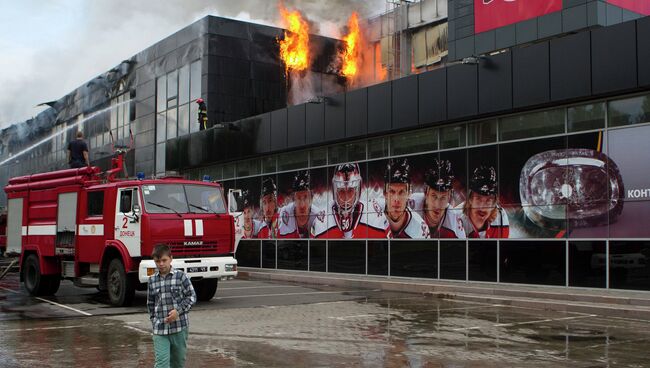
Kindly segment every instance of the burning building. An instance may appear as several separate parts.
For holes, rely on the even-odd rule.
[[[106,165],[112,143],[134,144],[128,161],[129,173],[162,174],[172,170],[196,179],[208,174],[227,188],[248,188],[258,221],[275,217],[276,227],[268,239],[248,239],[240,244],[237,255],[240,266],[379,275],[584,287],[650,290],[650,229],[644,225],[650,217],[648,149],[650,112],[650,23],[648,1],[501,1],[424,0],[416,2],[391,1],[382,15],[362,20],[351,13],[337,40],[310,33],[308,16],[286,8],[284,29],[208,16],[132,57],[59,100],[34,119],[11,126],[0,133],[1,178],[64,167],[65,144],[82,121],[95,164]],[[210,128],[199,130],[195,100],[200,97],[207,101]],[[298,191],[303,195],[304,213],[290,212]],[[52,134],[57,137],[22,155],[29,145]],[[442,205],[427,196],[436,194]]]

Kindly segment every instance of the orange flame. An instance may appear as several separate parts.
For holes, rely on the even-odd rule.
[[[287,10],[284,6],[280,5],[280,10],[284,26],[289,31],[284,31],[284,40],[278,40],[280,47],[280,56],[285,64],[285,70],[287,74],[291,70],[302,71],[308,68],[309,64],[309,27],[307,23],[302,17],[301,13],[297,10],[291,11]]]
[[[381,59],[381,47],[380,43],[376,43],[375,48],[375,77],[377,81],[382,81],[386,79],[387,75],[387,71],[385,67],[383,65]]]
[[[343,39],[345,43],[345,49],[342,54],[343,65],[341,71],[344,76],[348,78],[354,78],[358,71],[359,67],[359,63],[361,34],[360,32],[357,13],[354,11],[348,21],[348,26],[349,32]]]

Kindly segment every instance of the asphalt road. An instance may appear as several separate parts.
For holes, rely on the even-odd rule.
[[[353,290],[332,287],[242,280],[221,282],[216,297],[209,302],[199,303],[192,310],[187,367],[460,367],[595,367],[618,366],[641,367],[650,365],[650,321],[609,318],[589,314],[552,312],[490,304],[471,303],[425,297],[420,295],[372,290]],[[128,308],[108,307],[106,296],[93,289],[81,289],[65,281],[55,297],[37,298],[28,296],[18,282],[16,273],[0,281],[0,367],[152,367],[153,356],[149,322],[145,312],[146,293],[138,292],[133,306]]]

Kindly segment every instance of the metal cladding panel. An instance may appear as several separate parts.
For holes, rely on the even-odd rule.
[[[593,93],[598,94],[633,88],[637,87],[636,21],[631,21],[616,25],[593,30],[591,33],[592,81]]]
[[[537,44],[514,48],[513,53],[513,107],[520,107],[550,102],[549,70],[549,42],[542,42]]]
[[[454,119],[463,117],[476,115],[478,112],[478,91],[477,65],[469,65],[459,64],[447,68],[447,91],[448,99],[447,110],[449,119]]]
[[[591,91],[591,75],[590,32],[582,32],[576,34],[554,39],[550,41],[550,58],[551,100],[557,100],[568,99],[590,95]]]
[[[271,125],[270,127],[271,117],[270,113],[265,114],[259,115],[251,118],[243,119],[239,122],[239,126],[241,133],[242,140],[244,140],[238,144],[247,144],[253,147],[254,153],[264,153],[270,151],[271,133]]]
[[[323,141],[325,136],[324,129],[325,103],[307,103],[306,106],[306,143],[309,144],[319,143]]]
[[[165,145],[165,171],[171,171],[179,169],[179,162],[178,137],[167,141]]]
[[[355,137],[367,134],[368,120],[368,95],[367,88],[363,88],[348,92],[346,95],[345,136],[348,137]]]
[[[478,70],[479,113],[486,113],[505,110],[512,108],[512,52],[508,52],[486,57],[481,60]]]
[[[432,71],[423,73],[418,75],[419,81],[418,80],[419,118],[419,124],[423,125],[435,122],[443,121],[447,119],[447,75],[445,67]]]
[[[271,151],[279,150],[287,149],[287,109],[282,109],[271,112]]]
[[[392,128],[404,128],[418,125],[418,79],[416,74],[398,79],[392,81],[392,100],[393,106],[392,110],[393,118]]]
[[[230,57],[240,59],[250,60],[250,41],[243,39],[225,36],[211,35],[208,38],[208,54],[212,55]]]
[[[194,157],[193,156],[191,151],[203,148],[200,146],[196,148],[192,147],[190,143],[191,139],[191,135],[185,135],[177,138],[178,142],[178,151],[179,155],[178,160],[178,165],[179,169],[187,168],[193,165],[198,165],[202,162],[190,162],[190,157]]]
[[[305,144],[306,140],[305,136],[306,120],[306,107],[305,103],[300,105],[290,106],[288,109],[288,142],[287,140],[288,147],[295,147],[300,146]]]
[[[375,85],[368,87],[368,133],[375,133],[391,130],[392,106],[391,100],[392,98],[392,93],[391,92],[392,82],[386,82],[384,83]]]
[[[345,94],[339,94],[331,97],[327,97],[325,103],[325,140],[334,140],[346,137],[345,136]]]
[[[639,85],[646,86],[650,85],[650,17],[644,17],[644,18],[637,20],[637,39],[638,61],[639,72],[638,79]]]

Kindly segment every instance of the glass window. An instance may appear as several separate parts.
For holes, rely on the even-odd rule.
[[[123,213],[127,213],[131,212],[133,199],[133,190],[124,190],[120,192],[120,212]]]
[[[387,157],[389,152],[389,138],[385,137],[374,139],[368,141],[368,158],[378,158]]]
[[[172,98],[174,98],[178,96],[178,71],[175,70],[167,74],[167,98],[168,100]]]
[[[94,216],[102,216],[103,214],[104,195],[104,191],[97,191],[93,192],[88,192],[88,201],[87,214],[89,217]]]
[[[166,127],[167,139],[171,139],[176,137],[177,133],[177,110],[178,109],[174,108],[167,111],[167,122]]]
[[[272,173],[276,171],[276,156],[268,156],[270,157],[265,157],[261,158],[262,169],[262,173]]]
[[[298,152],[292,152],[278,155],[278,171],[282,171],[296,169],[304,168],[308,167],[308,151],[300,151]]]
[[[165,144],[164,142],[156,145],[156,173],[164,173],[165,171],[165,158],[166,152],[165,148]]]
[[[188,134],[190,129],[189,124],[189,106],[190,105],[187,104],[180,106],[178,112],[178,136],[180,136]]]
[[[366,160],[366,145],[365,140],[361,142],[357,142],[332,146],[328,147],[328,162],[332,164],[355,161]]]
[[[564,133],[565,131],[565,109],[557,109],[538,112],[522,115],[510,116],[499,120],[499,132],[500,140],[510,140]]]
[[[235,163],[230,163],[223,166],[223,179],[230,179],[235,177]]]
[[[190,66],[190,100],[193,101],[197,99],[201,96],[201,61],[199,60],[194,62]]]
[[[316,149],[312,149],[310,152],[310,167],[322,166],[327,164],[327,148],[318,148]]]
[[[244,161],[238,162],[236,166],[237,172],[237,177],[249,176],[259,174],[260,170],[259,169],[259,160],[255,159]]]
[[[149,213],[188,213],[189,210],[183,185],[177,184],[157,184],[155,185],[143,185],[142,187],[146,210]]]
[[[645,95],[631,98],[613,101],[609,101],[609,107],[608,111],[609,117],[609,121],[608,125],[612,127],[650,122],[650,95]]]
[[[157,143],[164,142],[166,139],[166,116],[164,113],[160,114],[161,113],[157,114],[156,127],[156,141]]]
[[[188,64],[179,69],[179,91],[178,95],[179,103],[182,104],[189,102],[190,82],[190,78],[189,74],[190,72],[190,68]]]
[[[157,87],[156,94],[157,98],[156,99],[157,111],[160,112],[165,110],[167,105],[166,82],[166,77],[159,77],[157,80]]]
[[[466,132],[465,125],[464,124],[460,125],[452,126],[440,128],[440,148],[443,149],[459,147],[464,147],[466,144]]]
[[[574,132],[595,129],[604,128],[605,124],[605,102],[599,102],[601,103],[590,104],[579,106],[569,107],[567,111],[567,116],[568,132]]]
[[[190,212],[203,212],[210,211],[218,213],[226,213],[226,207],[222,192],[220,188],[206,185],[186,185],[185,188],[187,195],[188,203],[190,206]]]
[[[392,155],[399,155],[411,153],[424,152],[436,150],[438,149],[438,131],[435,129],[428,129],[394,136],[391,138],[390,147]]]

